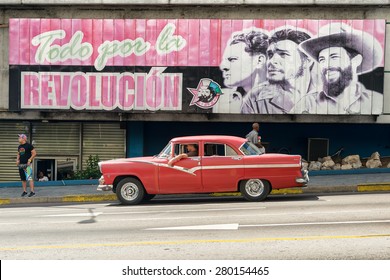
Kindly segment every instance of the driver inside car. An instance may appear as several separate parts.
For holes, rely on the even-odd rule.
[[[186,144],[187,153],[183,153],[176,156],[169,160],[168,165],[172,167],[174,163],[175,163],[181,160],[182,159],[190,157],[194,157],[198,156],[198,145],[196,144],[188,144],[187,146]]]

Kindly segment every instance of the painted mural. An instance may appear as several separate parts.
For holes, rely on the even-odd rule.
[[[284,20],[158,19],[10,19],[9,36],[10,110],[59,110],[141,112],[172,111],[186,113],[271,114],[327,114],[338,115],[351,114],[378,115],[382,113],[383,106],[384,46],[385,20]]]

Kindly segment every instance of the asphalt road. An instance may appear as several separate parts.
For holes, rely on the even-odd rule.
[[[0,207],[0,259],[95,259],[112,259],[116,260],[129,259],[265,259],[273,260],[290,259],[364,259],[390,259],[390,193],[374,194],[363,194],[310,196],[309,195],[274,196],[261,203],[250,203],[238,198],[192,198],[172,200],[156,200],[146,204],[135,206],[123,206],[118,204],[28,205],[21,207]]]

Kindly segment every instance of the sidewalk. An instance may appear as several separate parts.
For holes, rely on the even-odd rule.
[[[42,203],[80,202],[117,201],[116,195],[110,191],[106,192],[101,192],[96,190],[96,184],[92,185],[73,185],[51,186],[47,185],[35,187],[36,196],[31,198],[21,198],[22,188],[16,184],[11,187],[0,187],[0,205],[13,204]],[[308,187],[302,188],[280,190],[276,190],[270,193],[274,195],[287,194],[319,194],[328,193],[351,192],[390,191],[390,173],[374,173],[372,174],[358,174],[311,176]],[[222,194],[210,194],[216,196],[239,195],[237,194],[226,193]]]

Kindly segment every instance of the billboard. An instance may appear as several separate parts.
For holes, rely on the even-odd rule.
[[[378,115],[382,113],[383,105],[384,50],[385,20],[236,20],[214,19],[10,19],[9,39],[10,95],[10,110],[59,110],[141,112],[172,111],[186,113],[272,114],[353,114]]]

